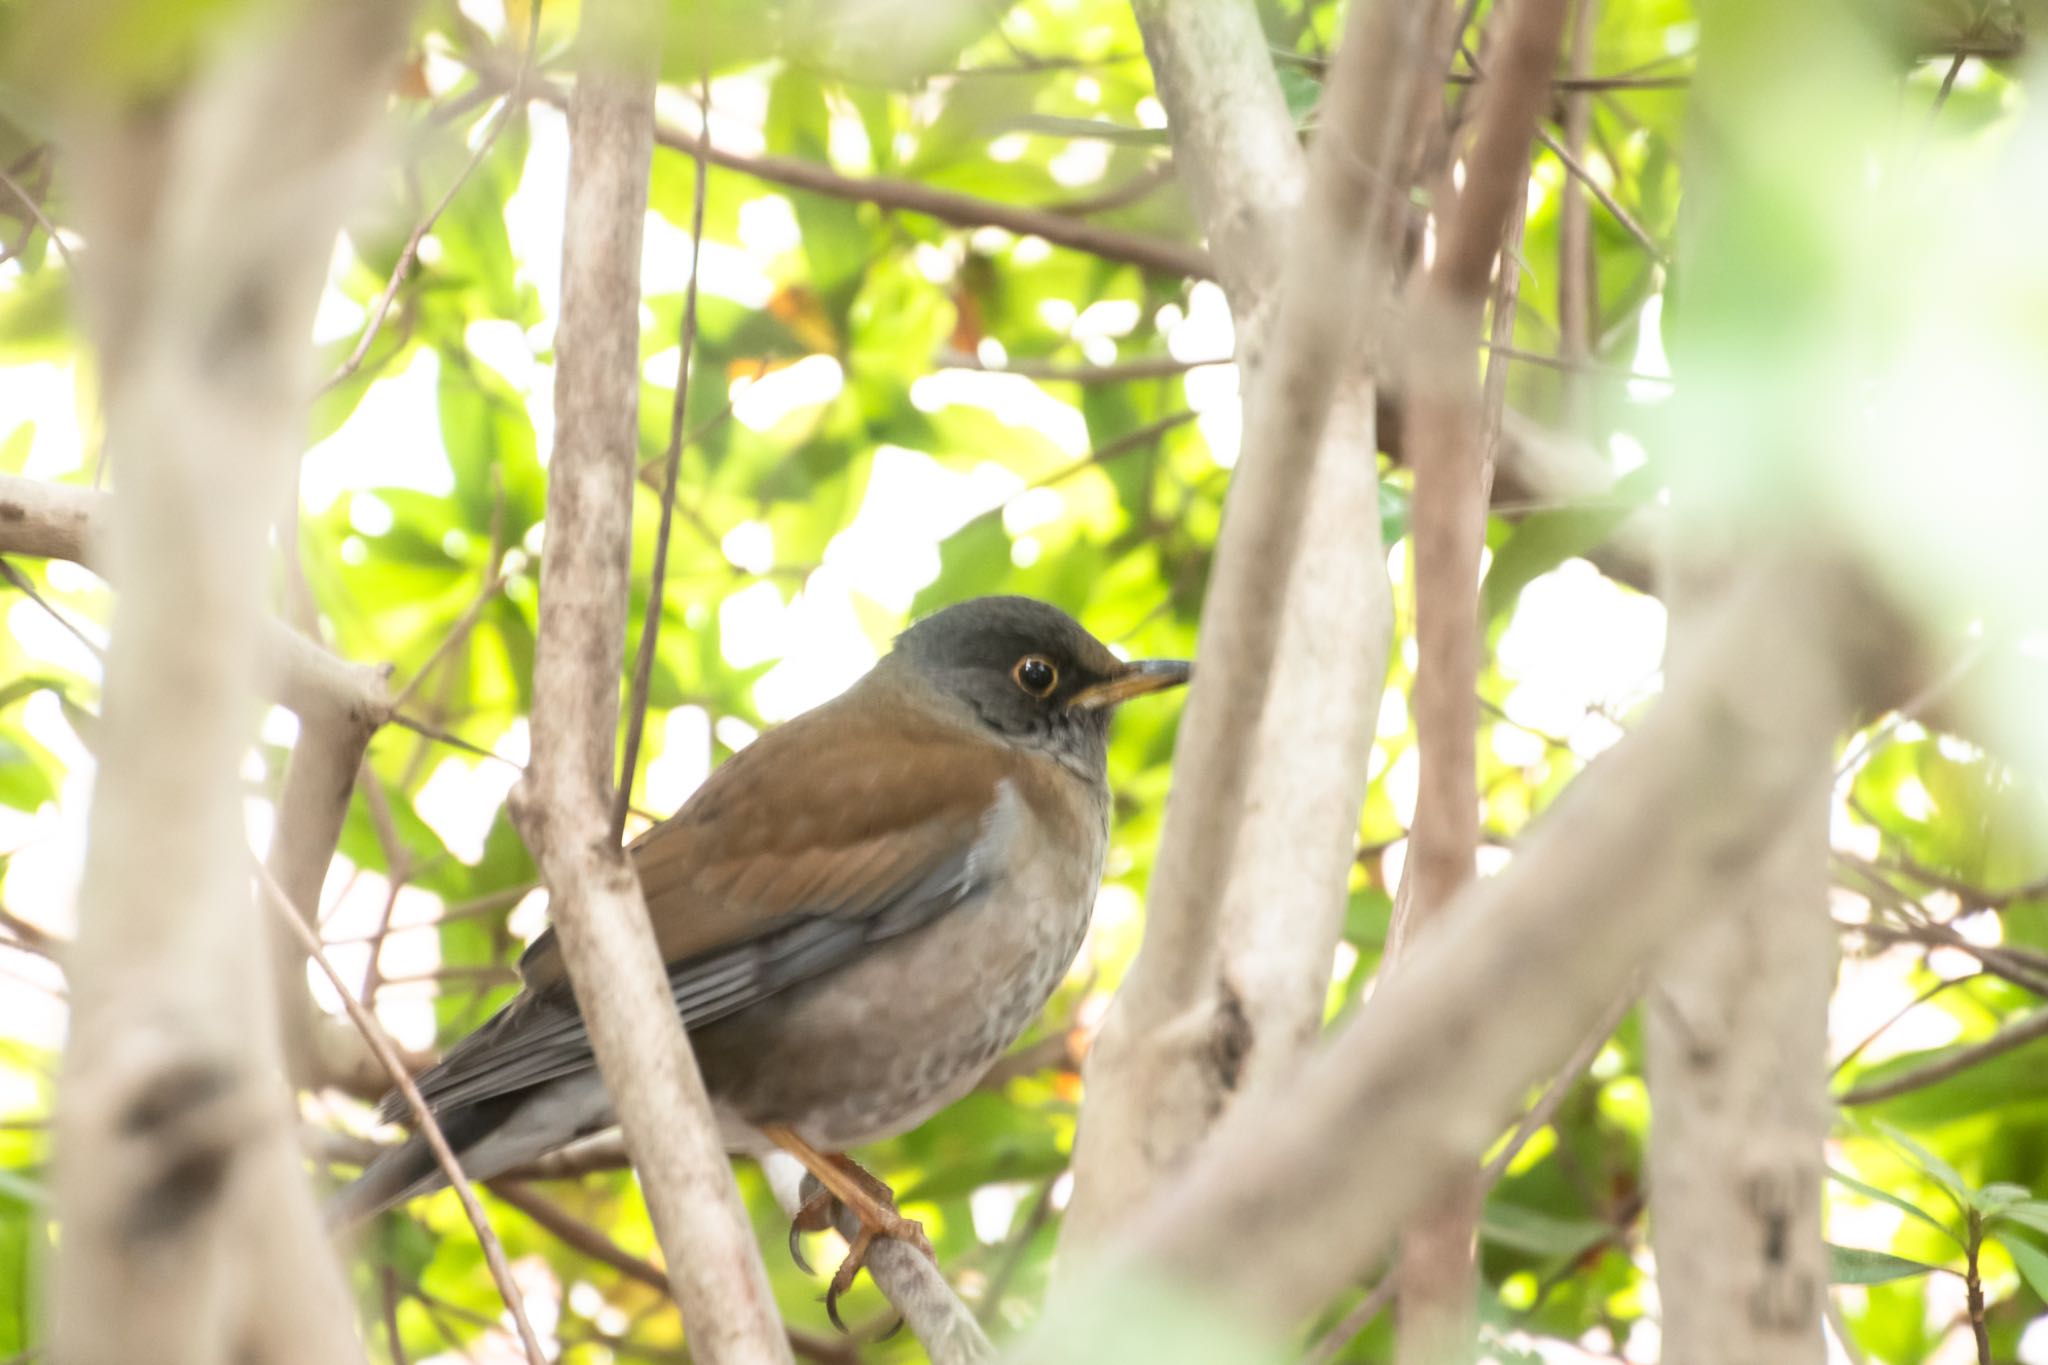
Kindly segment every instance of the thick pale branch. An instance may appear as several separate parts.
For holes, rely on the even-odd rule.
[[[77,486],[52,483],[0,473],[0,553],[69,560],[111,577],[105,542],[119,499]],[[388,713],[385,686],[389,666],[358,665],[339,658],[276,621],[263,621],[258,626],[259,669],[268,696],[303,717],[332,712],[348,716],[374,717],[380,725]],[[152,442],[143,449],[148,454],[160,443]]]
[[[355,775],[371,738],[391,713],[386,687],[390,667],[357,665],[341,659],[278,621],[265,619],[258,624],[258,647],[270,695],[300,717],[300,734],[284,784],[270,865],[295,905],[315,906],[340,833]],[[104,572],[104,528],[116,514],[114,497],[88,489],[0,474],[0,552],[63,559]],[[275,979],[288,1072],[303,1085],[336,1076],[375,1079],[381,1074],[355,1032],[317,1017],[305,988],[305,956],[289,939],[273,934]]]
[[[103,530],[109,576],[120,585],[107,661],[79,934],[68,961],[72,1008],[59,1106],[58,1214],[64,1230],[51,1299],[53,1355],[68,1362],[345,1362],[359,1359],[348,1298],[319,1224],[292,1137],[261,934],[247,879],[238,770],[253,736],[268,515],[282,497],[301,434],[308,335],[336,230],[355,186],[362,144],[383,104],[410,6],[385,3],[271,6],[259,31],[214,46],[182,90],[76,109],[72,127],[81,216],[94,247],[82,282],[106,391],[107,454],[123,492]],[[77,495],[41,490],[47,552],[86,548],[92,520]],[[95,5],[82,22],[118,23],[117,6]],[[0,534],[29,524],[0,510]],[[107,98],[106,79],[77,82]]]
[[[325,708],[303,715],[279,799],[275,832],[267,863],[282,890],[288,907],[302,907],[309,928],[315,924],[321,893],[342,832],[357,775],[382,718],[382,707]],[[336,1071],[352,1075],[375,1070],[375,1057],[359,1044],[342,1051],[341,1038],[360,1044],[358,1032],[336,1028],[323,1039],[323,1027],[328,1024],[306,991],[306,951],[293,937],[272,931],[273,971],[288,1072],[300,1086],[316,1086]]]
[[[560,946],[643,1189],[695,1358],[712,1362],[787,1361],[789,1348],[697,1068],[674,1009],[638,880],[610,828],[613,752],[627,605],[636,419],[640,250],[651,155],[658,21],[654,5],[637,0],[591,0],[582,11],[583,64],[569,110],[571,152],[556,385],[556,444],[551,460],[534,685],[532,762],[512,797],[515,815],[548,884]]]
[[[107,496],[79,486],[51,483],[0,473],[0,552],[69,560],[83,564],[93,563],[95,549],[102,537],[95,523],[106,514]]]
[[[1121,1270],[1163,1269],[1279,1331],[1294,1325],[1383,1255],[1396,1228],[1443,1179],[1468,1167],[1508,1120],[1525,1088],[1564,1059],[1674,931],[1727,908],[1718,888],[1724,870],[1765,846],[1810,790],[1802,749],[1835,733],[1852,709],[1847,680],[1881,670],[1892,624],[1835,574],[1800,563],[1758,568],[1702,628],[1702,644],[1642,725],[1585,773],[1531,832],[1503,874],[1467,886],[1407,969],[1386,982],[1332,1044],[1295,1075],[1238,1105],[1170,1193],[1154,1199],[1122,1248]],[[1096,1278],[1093,1294],[1115,1297],[1132,1284],[1114,1265]]]
[[[1284,595],[1298,550],[1315,462],[1340,380],[1356,373],[1368,315],[1384,288],[1386,251],[1371,230],[1393,138],[1387,133],[1413,37],[1403,6],[1367,4],[1354,8],[1328,93],[1324,128],[1311,157],[1307,195],[1290,244],[1273,335],[1248,389],[1242,456],[1232,487],[1203,621],[1200,654],[1207,666],[1191,690],[1154,895],[1154,923],[1171,925],[1171,933],[1149,934],[1127,992],[1175,991],[1207,953],[1245,810],[1243,804],[1284,620]]]
[[[1241,329],[1273,290],[1281,275],[1282,250],[1304,194],[1306,169],[1296,128],[1269,60],[1257,10],[1250,4],[1196,0],[1140,0],[1136,7],[1147,54],[1161,99],[1168,109],[1176,166],[1201,218],[1218,277],[1231,298]]]
[[[1176,145],[1232,297],[1244,367],[1245,427],[1201,625],[1199,671],[1177,745],[1175,781],[1149,899],[1145,944],[1088,1063],[1089,1101],[1077,1148],[1075,1195],[1063,1234],[1069,1246],[1097,1243],[1203,1135],[1236,1093],[1267,1070],[1284,1068],[1314,1034],[1341,915],[1391,627],[1391,604],[1378,540],[1371,337],[1384,315],[1388,252],[1379,232],[1420,19],[1406,6],[1363,0],[1353,8],[1314,150],[1305,169],[1251,4],[1158,0],[1139,9]]]

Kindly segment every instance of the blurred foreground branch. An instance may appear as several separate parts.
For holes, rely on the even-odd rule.
[[[1524,1088],[1560,1064],[1675,931],[1726,909],[1721,874],[1764,849],[1811,792],[1805,750],[1836,733],[1854,709],[1856,684],[1883,673],[1897,625],[1839,571],[1773,559],[1750,569],[1701,624],[1697,644],[1650,715],[1624,740],[1589,768],[1538,822],[1504,873],[1467,886],[1448,909],[1446,921],[1309,1064],[1234,1108],[1170,1194],[1153,1200],[1086,1293],[1051,1317],[1031,1359],[1086,1358],[1068,1332],[1147,1277],[1161,1273],[1273,1331],[1289,1330],[1384,1255],[1398,1227],[1444,1179],[1469,1168],[1511,1117]]]
[[[195,54],[190,82],[174,92],[123,89],[103,71],[75,81],[72,131],[83,222],[93,246],[83,284],[106,393],[106,449],[123,490],[106,522],[103,553],[120,590],[108,656],[79,934],[69,961],[72,1009],[59,1106],[58,1214],[63,1230],[50,1311],[54,1357],[69,1362],[346,1362],[360,1359],[348,1299],[307,1189],[290,1121],[261,929],[249,889],[238,772],[250,740],[258,673],[268,649],[262,629],[268,516],[282,497],[300,440],[310,328],[336,231],[356,185],[362,146],[387,92],[410,5],[380,0],[338,7],[302,3],[268,8],[256,28]],[[51,18],[86,52],[115,39],[122,9],[97,3]],[[82,498],[45,498],[54,525],[83,540]]]
[[[92,569],[119,585],[116,561],[121,557],[107,545],[119,517],[120,498],[81,487],[0,473],[0,553],[67,560]],[[354,664],[341,659],[273,619],[258,622],[259,681],[266,695],[302,717],[331,711],[380,724],[389,716],[384,684],[389,666]],[[138,444],[138,458],[154,458],[163,441],[149,439]]]

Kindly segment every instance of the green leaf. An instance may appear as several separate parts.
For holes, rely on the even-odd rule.
[[[1962,1210],[1970,1207],[1970,1187],[1958,1172],[1945,1161],[1892,1125],[1878,1121],[1873,1125],[1906,1154],[1920,1170],[1941,1185]]]
[[[0,1168],[0,1200],[28,1207],[41,1207],[47,1202],[47,1193],[40,1183],[17,1171]]]
[[[1830,1167],[1827,1172],[1832,1179],[1846,1187],[1868,1198],[1887,1204],[1904,1212],[1942,1233],[1960,1247],[1964,1244],[1957,1233],[1938,1218],[1897,1195],[1862,1181]]]
[[[1642,507],[1662,485],[1661,474],[1648,464],[1624,476],[1595,501],[1533,512],[1522,518],[1495,553],[1482,588],[1481,621],[1489,623],[1513,608],[1527,584],[1572,558],[1592,550],[1606,540],[1623,521]]]
[[[2011,1237],[2000,1237],[1999,1242],[2013,1259],[2016,1268],[2027,1285],[2038,1297],[2048,1302],[2048,1254],[2023,1239]]]
[[[1166,129],[1133,127],[1104,120],[1050,115],[1029,114],[1011,120],[1009,126],[1012,130],[1067,138],[1100,140],[1132,145],[1165,146],[1169,143]]]
[[[52,675],[30,674],[10,681],[0,687],[0,710],[38,692],[48,690],[63,698],[68,695],[68,685],[64,680]]]
[[[2010,1207],[2030,1200],[2031,1192],[2026,1186],[2010,1183],[1993,1183],[1970,1193],[1970,1202],[1972,1207],[1993,1216]],[[2043,1211],[2048,1213],[2048,1204],[2041,1204]]]
[[[1562,1218],[1525,1206],[1496,1199],[1488,1203],[1483,1213],[1480,1226],[1481,1237],[1486,1241],[1536,1256],[1572,1259],[1612,1235],[1613,1229],[1607,1224],[1591,1220]]]
[[[0,804],[28,812],[37,811],[45,802],[55,800],[57,789],[50,772],[56,761],[38,746],[32,746],[0,735]]]
[[[1322,97],[1322,83],[1306,70],[1291,64],[1278,65],[1276,73],[1289,114],[1298,128],[1307,125]]]
[[[26,421],[17,425],[0,444],[0,470],[12,472],[21,470],[33,445],[36,429],[34,421]]]
[[[1879,1251],[1828,1244],[1831,1283],[1863,1285],[1876,1284],[1932,1273],[1944,1268]]]
[[[846,201],[796,191],[789,196],[799,224],[805,256],[811,271],[810,286],[818,295],[843,302],[874,255],[872,235],[863,224],[860,206]],[[822,91],[812,74],[792,69],[780,74],[771,85],[764,134],[771,152],[830,165],[830,114]]]
[[[1383,546],[1391,547],[1407,534],[1410,519],[1412,495],[1406,487],[1384,478],[1379,482],[1378,501]]]
[[[2037,1231],[2048,1233],[2048,1202],[2026,1200],[2003,1205],[1987,1211],[1992,1218],[2019,1224]]]
[[[0,293],[0,363],[15,365],[61,360],[69,354],[71,321],[73,314],[69,272],[45,271],[28,278],[18,279]]]

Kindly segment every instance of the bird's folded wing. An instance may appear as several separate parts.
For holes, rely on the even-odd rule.
[[[1022,811],[1002,765],[977,745],[933,754],[928,746],[946,741],[920,738],[922,781],[905,785],[885,765],[903,761],[903,741],[869,744],[861,734],[826,737],[832,763],[809,765],[811,780],[794,790],[769,788],[773,749],[806,737],[803,723],[775,730],[719,770],[673,818],[636,841],[632,852],[669,970],[670,989],[685,1026],[701,1027],[793,986],[844,966],[890,938],[914,929],[982,894]],[[550,931],[537,940],[520,965],[529,989],[419,1079],[422,1096],[436,1109],[485,1101],[590,1067],[592,1051]],[[403,1115],[395,1095],[379,1110],[387,1119]],[[827,719],[830,707],[803,718]]]

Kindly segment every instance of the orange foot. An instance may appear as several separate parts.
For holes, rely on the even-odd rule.
[[[848,1253],[831,1280],[825,1301],[828,1317],[841,1332],[849,1331],[838,1313],[837,1300],[854,1283],[877,1237],[903,1241],[935,1259],[935,1253],[920,1223],[898,1213],[890,1189],[843,1154],[822,1154],[788,1128],[773,1125],[762,1130],[770,1139],[799,1160],[821,1187],[800,1208],[791,1224],[790,1247],[793,1258],[808,1273],[810,1268],[802,1255],[798,1239],[802,1232],[824,1231],[834,1225],[833,1206],[835,1202],[856,1214],[860,1227]]]

